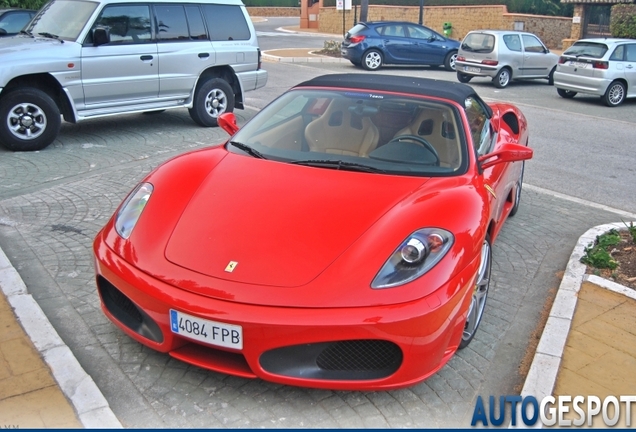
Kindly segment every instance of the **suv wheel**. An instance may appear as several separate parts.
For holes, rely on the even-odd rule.
[[[371,49],[365,53],[362,58],[362,67],[367,70],[373,71],[379,69],[382,65],[383,60],[381,52],[375,49]]]
[[[53,142],[57,136],[61,125],[61,118],[59,109],[54,101],[47,93],[35,88],[27,88],[10,91],[0,101],[0,142],[11,151],[34,151],[43,149]]]
[[[510,83],[511,75],[509,68],[503,67],[492,80],[495,87],[500,88],[504,88]]]
[[[233,91],[230,85],[222,78],[212,78],[202,83],[197,89],[194,96],[193,107],[189,109],[189,114],[194,121],[201,126],[208,127],[213,127],[218,126],[218,116],[226,112],[233,112],[234,108],[235,100]]]
[[[450,52],[445,58],[444,62],[444,66],[447,71],[455,71],[456,69],[456,60],[458,55],[456,51],[452,52]]]
[[[626,90],[625,85],[619,81],[615,81],[610,84],[605,93],[602,97],[603,102],[609,107],[615,107],[621,104],[625,100],[625,96]]]

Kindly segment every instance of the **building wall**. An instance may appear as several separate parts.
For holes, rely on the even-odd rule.
[[[443,34],[443,22],[450,22],[452,26],[451,38],[461,40],[470,30],[485,29],[493,29],[511,30],[515,29],[515,23],[523,23],[523,30],[537,34],[549,48],[561,48],[563,39],[569,38],[571,34],[572,19],[565,17],[557,17],[507,13],[506,5],[482,6],[437,6],[425,7],[423,21],[425,25]],[[419,22],[419,7],[387,6],[380,6],[370,5],[368,11],[368,21],[402,21]],[[338,11],[334,8],[320,8],[319,31],[323,33],[342,34],[350,29],[353,25],[353,10],[345,11],[344,24],[342,11]]]
[[[301,7],[246,7],[249,15],[253,17],[267,17],[265,16],[274,17],[300,17],[301,13]]]

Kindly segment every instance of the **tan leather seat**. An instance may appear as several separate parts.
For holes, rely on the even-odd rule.
[[[421,109],[414,120],[407,126],[396,133],[393,138],[404,135],[414,135],[422,138],[429,142],[437,151],[440,161],[440,165],[457,169],[460,163],[459,156],[459,144],[452,114],[440,110],[428,109]]]
[[[377,147],[380,135],[378,129],[367,115],[358,115],[351,112],[350,107],[355,108],[354,102],[348,99],[334,99],[323,115],[308,124],[305,131],[305,137],[310,151],[366,157]]]

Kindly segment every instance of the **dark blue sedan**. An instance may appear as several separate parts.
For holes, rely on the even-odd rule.
[[[455,63],[460,42],[443,36],[429,28],[409,22],[399,22],[380,21],[376,22],[361,22],[348,31],[342,44],[341,55],[352,62],[356,66],[360,66],[367,70],[378,70],[383,64],[404,65],[422,65],[443,66],[449,71],[455,71]]]

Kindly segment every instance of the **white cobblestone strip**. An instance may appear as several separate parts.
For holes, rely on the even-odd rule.
[[[84,370],[68,347],[59,336],[38,304],[28,292],[25,284],[17,271],[13,267],[2,249],[0,249],[0,286],[24,330],[51,370],[53,376],[63,393],[73,406],[80,422],[87,428],[122,428],[121,424],[110,408],[108,403],[94,381]]]
[[[636,299],[636,292],[611,281],[592,275],[585,275],[586,267],[580,260],[584,253],[584,249],[596,240],[597,236],[605,233],[611,229],[625,228],[624,222],[618,222],[596,226],[590,229],[580,237],[571,255],[540,340],[523,388],[521,392],[521,397],[534,396],[539,401],[552,394],[556,380],[575,309],[579,291],[584,280],[588,280],[600,286]],[[624,213],[625,217],[636,218],[636,215],[602,206],[604,210]],[[565,199],[576,200],[576,198],[561,196]],[[538,192],[544,191],[539,188],[533,187]],[[581,203],[592,204],[581,199]],[[517,419],[521,415],[519,410]]]

